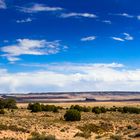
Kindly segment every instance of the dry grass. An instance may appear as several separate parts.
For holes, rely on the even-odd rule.
[[[91,112],[82,112],[82,120],[77,122],[65,122],[63,119],[66,110],[62,110],[58,113],[46,112],[32,113],[24,108],[28,105],[26,104],[19,104],[19,108],[18,110],[10,111],[6,111],[6,114],[2,115],[0,115],[0,139],[4,139],[9,138],[9,140],[13,138],[13,140],[26,140],[32,136],[32,133],[36,132],[40,134],[42,134],[42,133],[47,136],[50,135],[55,135],[58,140],[82,140],[87,139],[92,140],[96,139],[103,140],[116,139],[121,140],[136,140],[140,139],[140,115],[138,114],[124,114],[117,112],[108,112],[104,114],[95,114]],[[79,104],[87,106],[105,106],[110,107],[114,105],[117,106],[140,106],[140,104],[138,103],[84,103],[77,103]],[[72,104],[78,104],[76,103],[66,103],[62,104],[54,104],[57,105],[65,107],[69,107]]]

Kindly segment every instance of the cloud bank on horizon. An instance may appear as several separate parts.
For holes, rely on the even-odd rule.
[[[117,89],[119,91],[135,91],[140,90],[139,86],[140,82],[140,70],[129,70],[125,69],[124,65],[115,63],[107,64],[74,64],[67,63],[63,64],[45,64],[41,65],[39,64],[25,65],[23,66],[30,67],[41,67],[46,69],[41,69],[37,71],[25,72],[21,72],[11,73],[9,72],[5,69],[0,69],[0,93],[19,93],[40,92],[44,92],[49,91],[51,92],[56,91],[54,92],[61,91],[113,91]]]
[[[38,0],[32,0],[26,1],[14,0],[10,1],[4,0],[0,0],[0,15],[1,19],[0,34],[0,93],[7,92],[32,92],[55,91],[71,91],[122,90],[140,91],[140,63],[139,65],[140,57],[140,32],[139,28],[140,22],[140,7],[139,9],[140,1],[138,0],[129,0],[125,1],[119,0],[92,0],[86,1],[78,0],[76,4],[69,0],[65,1],[66,0],[56,1],[58,0],[41,2]]]

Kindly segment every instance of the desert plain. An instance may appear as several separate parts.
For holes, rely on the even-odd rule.
[[[78,103],[72,102],[74,103],[47,103],[62,107],[64,108],[55,113],[53,112],[41,112],[33,113],[29,110],[27,110],[28,103],[17,103],[18,109],[13,110],[6,110],[6,113],[0,115],[0,140],[28,140],[32,139],[33,135],[38,134],[48,136],[47,140],[86,140],[84,139],[91,140],[140,140],[140,114],[135,114],[116,112],[109,112],[98,114],[91,112],[81,112],[81,121],[77,121],[71,122],[64,120],[64,115],[67,109],[72,105],[77,105],[91,107],[97,106],[101,106],[109,108],[114,106],[118,107],[129,106],[136,107],[140,107],[140,102],[87,102],[81,103],[83,102],[76,102]]]

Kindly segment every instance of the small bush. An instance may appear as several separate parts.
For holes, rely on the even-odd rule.
[[[13,99],[0,99],[0,109],[5,109],[3,108],[12,109],[17,109],[16,101]]]
[[[85,107],[77,105],[73,105],[69,108],[72,109],[74,109],[79,111],[82,112],[82,111],[85,112],[90,112],[91,110],[91,108],[89,107],[83,106]]]
[[[83,111],[86,112],[90,112],[91,111],[91,107],[83,107]]]
[[[92,110],[93,113],[98,114],[102,113],[100,108],[98,107],[93,107]]]
[[[132,107],[123,107],[122,109],[122,113],[130,113],[133,114],[131,113],[136,114],[140,114],[140,108]]]
[[[81,114],[78,110],[70,109],[68,110],[67,110],[64,116],[64,119],[67,121],[80,121],[81,119]]]
[[[127,126],[128,129],[132,129],[133,127],[130,125]]]
[[[5,114],[5,113],[4,109],[0,109],[0,114]]]
[[[41,105],[38,103],[34,103],[36,104],[32,105],[31,110],[31,112],[38,112],[42,111]]]
[[[30,110],[32,111],[30,112],[37,112],[44,111],[48,112],[51,111],[55,113],[59,112],[59,109],[63,109],[61,107],[53,105],[46,105],[37,103],[31,104],[33,103],[29,103],[27,109]]]
[[[80,111],[83,111],[83,107],[78,105],[73,105],[69,108],[72,109]]]
[[[96,114],[105,113],[109,110],[104,107],[93,107],[92,110],[92,112]]]
[[[53,110],[54,113],[58,113],[59,112],[57,107],[56,106]]]

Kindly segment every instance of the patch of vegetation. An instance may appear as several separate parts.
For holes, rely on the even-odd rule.
[[[80,132],[76,133],[74,137],[82,137],[86,139],[89,139],[87,138],[91,137],[91,132],[87,131],[83,132]]]
[[[113,140],[123,140],[122,137],[123,136],[117,135],[114,135],[110,136],[110,139]]]
[[[0,114],[5,114],[5,113],[4,109],[0,109]]]
[[[109,112],[116,112],[127,113],[136,114],[140,114],[140,108],[134,107],[126,107],[128,106],[122,107],[116,107],[114,106],[110,108],[101,107],[95,106],[97,107],[93,107],[92,110],[93,113],[97,114]]]
[[[140,114],[140,108],[134,107],[123,107],[121,112],[124,113],[139,114]]]
[[[67,110],[64,116],[64,119],[67,121],[80,121],[81,119],[81,114],[78,110],[72,109],[68,109],[70,110]]]
[[[45,134],[41,134],[34,132],[32,133],[32,137],[27,139],[28,140],[56,140],[55,136],[51,135],[46,136]]]
[[[27,132],[27,130],[23,128],[19,127],[18,127],[15,125],[8,125],[0,124],[0,130],[9,130],[17,132],[17,131],[26,132]]]
[[[79,135],[84,136],[84,135],[87,136],[87,133],[90,138],[91,132],[98,134],[101,134],[99,135],[113,131],[113,125],[109,123],[104,123],[102,122],[98,124],[97,125],[95,124],[89,123],[91,124],[84,124],[83,126],[79,126],[78,129],[82,131],[82,135],[81,133],[77,136],[81,136]]]
[[[77,105],[73,105],[69,108],[72,109],[74,109],[79,111],[82,112],[82,111],[85,112],[90,112],[91,110],[91,108],[89,107],[83,106],[85,107]]]
[[[27,109],[30,110],[32,111],[30,112],[39,112],[43,111],[50,112],[51,111],[55,113],[59,112],[60,111],[58,110],[63,108],[58,106],[52,105],[46,105],[38,103],[29,103]]]
[[[130,124],[129,126],[128,124],[127,129],[132,129],[133,128]]]
[[[30,112],[38,112],[42,111],[42,108],[40,104],[38,103],[33,103],[35,104],[30,104],[28,105],[28,109],[32,111]]]
[[[17,109],[16,101],[13,99],[0,99],[0,109],[5,109],[3,108],[12,109]]]
[[[108,109],[107,109],[104,107],[93,107],[92,110],[93,113],[98,114],[102,113],[106,113]]]

